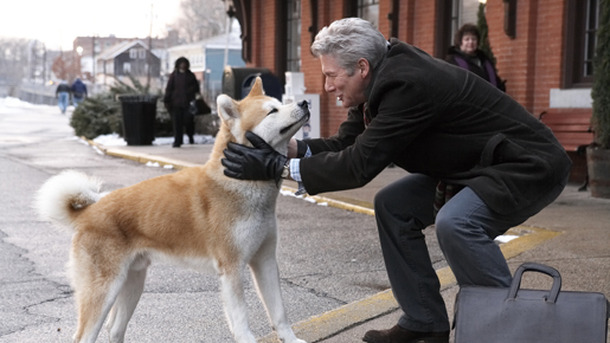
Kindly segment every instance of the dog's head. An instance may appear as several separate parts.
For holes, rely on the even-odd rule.
[[[277,151],[285,155],[287,151],[288,140],[309,120],[309,111],[306,103],[293,103],[284,105],[275,98],[264,95],[261,78],[257,77],[249,95],[240,101],[236,101],[223,94],[217,97],[217,106],[219,116],[227,127],[231,136],[230,140],[242,144],[251,145],[245,137],[246,131],[252,131],[263,139]]]

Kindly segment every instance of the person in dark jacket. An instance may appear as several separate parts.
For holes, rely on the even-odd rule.
[[[492,61],[483,51],[479,49],[480,33],[477,26],[473,24],[467,23],[462,26],[455,35],[454,46],[450,47],[446,57],[446,61],[470,71],[486,80],[501,90],[505,92],[505,81],[500,78]]]
[[[77,78],[73,83],[71,87],[72,96],[74,107],[78,107],[79,104],[86,98],[88,94],[86,85],[84,84],[80,78]]]
[[[194,144],[194,133],[195,129],[193,116],[189,110],[190,103],[195,100],[200,91],[199,83],[195,76],[190,70],[190,62],[184,57],[179,57],[175,62],[175,69],[170,75],[166,88],[164,98],[164,105],[172,117],[174,136],[173,147],[180,147],[183,143],[183,127],[185,127],[189,140],[189,144]]]
[[[65,114],[67,107],[68,107],[70,98],[71,90],[70,86],[64,81],[62,80],[58,86],[56,90],[56,98],[58,101],[58,107],[59,107],[62,114]]]
[[[486,81],[463,69],[432,57],[415,47],[395,39],[388,41],[369,22],[356,18],[347,18],[336,21],[318,33],[311,47],[312,54],[319,58],[325,79],[325,90],[338,98],[349,111],[337,134],[332,137],[291,142],[288,156],[282,156],[252,132],[246,134],[253,147],[229,143],[222,162],[227,176],[247,180],[273,179],[278,176],[295,180],[310,194],[356,188],[367,184],[391,163],[408,171],[406,176],[380,190],[374,201],[375,213],[385,264],[394,295],[404,313],[395,326],[385,330],[371,330],[365,334],[363,341],[377,343],[402,342],[448,342],[450,329],[447,312],[440,291],[440,285],[428,253],[423,230],[434,223],[440,247],[460,286],[469,285],[508,287],[512,279],[508,266],[494,238],[526,220],[556,199],[566,185],[571,163],[565,151],[549,129],[512,98]]]

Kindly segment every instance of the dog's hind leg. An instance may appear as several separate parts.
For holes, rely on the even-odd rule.
[[[147,269],[150,264],[150,259],[140,254],[132,263],[127,273],[127,276],[111,310],[107,324],[111,343],[123,343],[128,323],[132,316],[139,301],[143,291],[146,277]]]
[[[261,247],[249,264],[254,278],[258,293],[265,306],[271,322],[281,341],[287,343],[305,343],[305,341],[298,339],[295,335],[288,320],[283,303],[281,292],[279,277],[279,271],[276,258],[276,247],[277,243],[275,238],[269,238]]]
[[[220,278],[221,288],[221,294],[228,323],[236,341],[240,343],[254,343],[257,341],[249,328],[247,314],[247,307],[244,296],[242,273],[242,268],[238,265],[233,265],[223,268]]]
[[[125,279],[124,273],[110,277],[106,275],[101,278],[99,270],[91,270],[97,266],[86,266],[76,267],[75,274],[81,273],[74,281],[75,295],[78,308],[78,325],[76,333],[74,337],[74,342],[83,343],[94,343]]]

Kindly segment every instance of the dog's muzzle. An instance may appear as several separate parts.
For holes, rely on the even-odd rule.
[[[304,112],[304,117],[308,118],[305,120],[308,120],[310,116],[309,106],[307,101],[303,100],[297,104]]]

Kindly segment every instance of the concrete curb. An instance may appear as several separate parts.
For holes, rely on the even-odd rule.
[[[163,167],[170,167],[178,170],[201,165],[199,164],[193,163],[152,155],[140,153],[135,153],[123,148],[109,148],[104,146],[84,137],[79,137],[86,143],[102,153],[111,156],[131,160],[142,164],[155,163]]]

